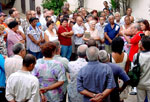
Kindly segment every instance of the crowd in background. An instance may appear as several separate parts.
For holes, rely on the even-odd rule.
[[[128,8],[125,15],[121,17],[120,12],[113,12],[108,5],[107,1],[103,1],[105,7],[99,16],[97,9],[89,12],[84,8],[79,8],[76,12],[72,13],[69,9],[69,3],[65,2],[59,15],[55,15],[53,10],[44,9],[43,13],[38,5],[35,10],[26,11],[26,18],[22,19],[19,12],[14,8],[9,9],[9,15],[7,15],[2,12],[0,14],[0,102],[66,102],[67,99],[70,102],[122,102],[128,98],[130,79],[127,74],[134,65],[134,63],[137,57],[137,53],[140,52],[139,62],[141,67],[141,74],[139,84],[134,90],[136,90],[138,102],[150,101],[150,63],[149,65],[150,57],[150,26],[148,20],[144,19],[136,21],[136,18],[132,16],[132,8]]]

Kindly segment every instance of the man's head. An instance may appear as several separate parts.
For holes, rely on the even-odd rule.
[[[80,26],[81,26],[83,22],[83,18],[80,16],[78,16],[76,20],[77,24]]]
[[[69,9],[70,8],[70,4],[68,2],[64,2],[64,7],[65,7]]]
[[[105,18],[101,16],[100,18],[99,16],[99,21],[102,26],[105,22]]]
[[[54,41],[54,42],[56,45],[56,53],[54,54],[59,55],[60,55],[61,49],[60,42],[58,41]]]
[[[134,35],[139,31],[141,31],[141,28],[140,24],[136,23],[134,23],[129,27],[131,28],[129,28],[131,33]]]
[[[126,15],[131,16],[132,10],[132,8],[128,8],[126,12]]]
[[[82,58],[86,58],[86,51],[88,47],[87,45],[83,44],[84,45],[80,45],[77,50],[78,57]]]
[[[108,8],[108,3],[109,2],[105,1],[103,3],[106,9],[107,6]]]
[[[88,15],[86,18],[87,22],[91,21],[92,19],[93,21],[93,16],[92,15]]]
[[[10,9],[9,11],[9,15],[13,18],[15,17],[15,10]]]
[[[87,42],[88,47],[95,46],[96,48],[97,45],[95,40],[91,38],[91,40],[90,38]]]
[[[86,50],[86,55],[89,61],[97,61],[98,60],[99,50],[97,47],[93,47],[93,46],[89,48]]]
[[[36,59],[35,56],[31,55],[32,54],[27,54],[23,59],[23,67],[27,68],[26,69],[26,70],[31,71],[34,69],[36,63]]]
[[[32,17],[29,19],[29,23],[34,27],[35,27],[38,21],[38,18]]]
[[[14,14],[15,18],[19,18],[20,20],[20,13],[18,11],[14,11]]]
[[[40,6],[37,6],[36,9],[37,14],[41,14],[41,10]]]
[[[109,17],[109,22],[110,24],[114,24],[114,17],[115,16],[111,15]]]
[[[20,43],[15,43],[17,44],[13,45],[13,49],[12,47],[13,53],[16,55],[20,55],[23,59],[26,54],[26,52],[24,44]]]
[[[31,10],[31,17],[36,17],[36,12],[33,10]]]
[[[115,19],[118,23],[120,21],[121,17],[119,12],[116,12],[115,15]]]
[[[100,62],[104,63],[109,62],[109,54],[104,50],[100,50],[99,53],[99,58]]]
[[[0,23],[3,23],[5,19],[5,18],[7,15],[2,12],[0,14]]]
[[[143,36],[141,42],[142,44],[142,48],[143,47],[145,51],[150,51],[150,37],[148,36]]]
[[[128,16],[127,15],[124,19],[126,25],[130,25],[131,23],[130,17]]]
[[[31,11],[29,10],[30,11],[26,11],[26,18],[28,21],[31,17]]]
[[[64,14],[68,14],[68,8],[64,6],[62,8],[62,13]]]

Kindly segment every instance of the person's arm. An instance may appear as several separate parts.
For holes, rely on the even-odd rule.
[[[64,83],[64,81],[59,81],[47,87],[41,88],[40,91],[42,91],[44,93],[50,90],[56,89],[57,88],[63,85]]]
[[[130,44],[130,40],[124,33],[123,35],[124,37],[129,44]]]
[[[88,97],[94,98],[97,94],[90,92],[87,90],[82,90],[84,91],[80,91],[80,95],[81,94]]]
[[[17,30],[17,33],[21,35],[24,41],[26,38],[25,33],[24,35],[21,31]]]
[[[33,36],[30,34],[28,34],[29,39],[30,38],[32,42],[39,46],[40,45],[40,41],[35,40]]]
[[[104,33],[106,39],[110,42],[108,43],[112,43],[112,41],[108,35],[107,36],[107,32]]]
[[[49,39],[46,33],[44,33],[44,38],[46,42],[49,42]]]
[[[17,102],[14,100],[10,100],[12,101],[8,101],[11,102]]]
[[[43,43],[45,42],[45,40],[42,35],[42,31],[40,34],[40,42]]]
[[[125,69],[126,73],[128,73],[130,68],[130,61],[128,57],[127,59],[127,63],[126,61]]]

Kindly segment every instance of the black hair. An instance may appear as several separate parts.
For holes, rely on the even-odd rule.
[[[12,15],[15,10],[10,9],[9,11],[9,15]]]
[[[30,25],[34,20],[39,20],[39,19],[35,17],[31,17],[29,20]]]
[[[124,45],[124,41],[121,37],[117,37],[115,38],[114,38],[111,45],[112,51],[120,54],[122,53]]]
[[[10,22],[8,25],[8,26],[10,29],[15,28],[18,24],[18,22],[14,20],[15,21]]]
[[[68,21],[68,19],[67,18],[63,18],[60,22],[61,22],[61,24],[65,21],[69,22]]]
[[[49,20],[47,19],[52,17],[50,16],[46,16],[45,20],[46,19],[47,22]]]
[[[141,40],[142,45],[146,51],[150,51],[150,36],[143,36]]]
[[[46,25],[48,27],[55,22],[51,21],[53,20],[49,21],[48,21]]]
[[[35,64],[36,63],[36,59],[35,56],[31,55],[32,54],[27,54],[23,59],[23,66],[28,67],[32,64]]]

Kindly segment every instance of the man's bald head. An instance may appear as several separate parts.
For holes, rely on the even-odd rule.
[[[80,27],[83,22],[83,18],[80,16],[79,15],[76,19],[77,24],[78,24]]]

